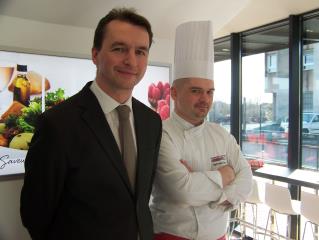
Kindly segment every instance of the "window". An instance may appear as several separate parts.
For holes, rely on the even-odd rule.
[[[227,38],[226,40],[215,43],[214,50],[214,79],[215,89],[213,106],[211,110],[208,115],[208,120],[212,122],[218,123],[223,126],[226,130],[230,131],[230,117],[231,83],[231,72],[230,49],[230,42]]]
[[[237,59],[237,53],[232,54],[234,62],[241,64],[239,71],[233,71],[233,78],[241,80],[241,84],[235,85],[236,97],[241,90],[241,133],[240,143],[246,159],[261,159],[267,163],[299,168],[300,166],[305,169],[319,171],[319,11],[317,10],[298,16],[289,16],[289,19],[267,25],[233,35],[236,48],[240,44],[241,56],[241,61]],[[297,225],[293,216],[290,226],[291,232],[297,236],[299,232],[303,232],[303,223],[306,219],[301,216],[301,228]],[[217,64],[229,59],[224,57],[221,50],[215,57],[215,70],[220,68]],[[293,199],[298,197],[298,190],[291,185]],[[317,190],[302,187],[302,191],[314,192]],[[289,59],[295,64],[289,73]],[[312,231],[306,231],[305,238],[312,237]],[[216,41],[214,46],[222,50],[223,46],[217,46],[220,42]],[[288,143],[289,124],[297,128],[291,128]],[[300,23],[303,28],[301,40],[300,38]],[[285,226],[289,223],[285,220],[280,221]],[[300,116],[295,116],[295,112],[301,112]],[[236,124],[237,119],[232,118],[232,122]],[[289,50],[289,36],[291,45]],[[291,111],[289,120],[289,107]],[[291,49],[292,56],[289,55]],[[299,50],[302,45],[302,51]]]
[[[245,33],[242,38],[242,57],[242,132],[242,150],[247,158],[262,159],[266,162],[287,165],[288,125],[288,94],[289,88],[288,53],[288,27],[287,22],[283,22],[269,29],[260,30],[259,32]]]
[[[303,46],[303,62],[302,85],[303,114],[302,115],[302,167],[305,168],[318,170],[319,168],[319,118],[319,39],[318,35],[319,29],[319,21],[318,17],[313,17],[304,21],[302,38]]]

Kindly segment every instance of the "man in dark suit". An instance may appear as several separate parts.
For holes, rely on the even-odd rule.
[[[133,88],[142,78],[146,70],[149,51],[152,41],[151,26],[147,20],[130,9],[114,9],[100,21],[95,32],[92,59],[97,68],[96,79],[88,84],[77,94],[41,115],[25,161],[25,176],[21,196],[21,215],[23,223],[33,239],[67,240],[104,240],[108,239],[117,240],[151,240],[153,236],[153,226],[148,204],[156,167],[162,129],[161,120],[155,112],[131,96]],[[128,170],[122,159],[119,129],[119,117],[116,108],[120,105],[126,105],[131,109],[130,118],[136,152],[134,184],[128,176]]]

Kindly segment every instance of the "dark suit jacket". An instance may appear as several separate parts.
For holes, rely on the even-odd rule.
[[[21,216],[24,225],[28,230],[33,239],[68,240],[108,240],[136,240],[138,233],[141,240],[152,240],[153,228],[151,216],[148,205],[156,166],[161,136],[161,121],[157,113],[147,107],[136,99],[132,99],[138,154],[135,193],[131,190],[125,167],[121,159],[120,152],[100,106],[95,96],[89,88],[89,82],[80,92],[62,103],[41,115],[25,161],[25,177],[21,195]]]

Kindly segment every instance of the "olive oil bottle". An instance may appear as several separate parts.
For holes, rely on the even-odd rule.
[[[30,98],[30,83],[26,76],[27,70],[27,66],[25,65],[17,65],[17,75],[15,79],[13,81],[14,87],[13,96],[13,100],[21,103],[26,106],[29,106]]]

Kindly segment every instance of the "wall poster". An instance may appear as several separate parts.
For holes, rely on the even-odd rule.
[[[89,81],[93,80],[95,76],[96,67],[90,59],[85,59],[34,54],[0,51],[0,176],[20,174],[24,174],[24,160],[28,150],[28,145],[32,138],[34,130],[34,124],[37,116],[47,109],[57,104],[76,93]],[[143,78],[133,91],[133,96],[154,110],[158,112],[163,120],[169,116],[170,88],[170,75],[171,67],[168,65],[149,65]],[[25,69],[26,84],[16,75]]]

